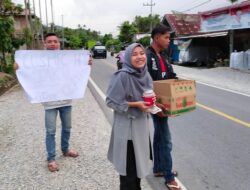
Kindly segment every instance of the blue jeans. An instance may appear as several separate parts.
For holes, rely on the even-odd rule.
[[[47,160],[50,161],[55,160],[56,152],[55,133],[56,135],[56,122],[57,114],[59,111],[62,126],[61,135],[61,149],[63,153],[67,152],[69,147],[69,142],[71,126],[71,114],[72,106],[64,106],[66,107],[62,107],[51,109],[45,110],[45,117],[46,137],[46,142],[47,156]]]
[[[168,117],[160,117],[156,115],[152,115],[152,117],[154,125],[154,130],[155,128],[154,135],[153,145],[154,151],[154,164],[153,171],[154,173],[163,172],[166,182],[170,182],[174,179],[174,175],[172,173],[172,158],[171,154],[172,148],[171,135],[168,124]]]

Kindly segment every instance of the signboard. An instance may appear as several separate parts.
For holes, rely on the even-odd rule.
[[[234,15],[227,14],[223,14],[216,16],[212,16],[207,18],[203,18],[201,22],[201,32],[210,32],[228,30],[239,29],[250,28],[250,12],[246,12],[242,13],[241,11],[237,11]]]

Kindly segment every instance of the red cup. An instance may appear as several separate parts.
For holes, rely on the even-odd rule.
[[[146,101],[147,106],[151,107],[156,103],[154,102],[155,96],[155,92],[154,94],[153,90],[146,90],[143,94],[143,99],[145,103]]]

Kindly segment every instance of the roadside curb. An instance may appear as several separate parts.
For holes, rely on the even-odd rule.
[[[10,80],[3,83],[5,84],[0,85],[0,97],[2,95],[10,89],[17,84],[18,84],[18,81],[15,79]]]
[[[107,119],[110,124],[111,125],[112,125],[112,121],[113,117],[112,111],[106,106],[105,101],[105,95],[94,82],[91,78],[89,78],[88,85],[88,87],[93,96],[98,103],[103,112]]]

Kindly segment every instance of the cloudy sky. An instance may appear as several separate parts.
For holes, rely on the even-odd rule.
[[[110,33],[116,36],[119,32],[117,27],[125,20],[132,21],[134,17],[138,15],[145,16],[149,15],[150,11],[150,6],[143,6],[143,4],[150,3],[151,0],[52,0],[54,9],[54,20],[57,25],[62,25],[62,16],[63,14],[64,25],[73,28],[77,28],[78,24],[82,25],[86,25],[87,28],[101,32],[101,34]],[[200,11],[204,11],[224,6],[230,5],[229,0],[152,0],[155,5],[153,8],[153,14],[158,14],[162,16],[167,13],[171,13],[171,10],[180,11],[190,10],[186,13],[196,13]],[[46,23],[45,10],[45,0],[41,0],[42,20],[44,24]],[[39,0],[30,0],[31,4],[33,4],[33,1],[36,9],[36,13],[39,17]],[[47,0],[48,8],[48,22],[50,23],[52,19],[51,14],[50,0]],[[11,0],[15,3],[23,4],[24,0]],[[240,3],[245,0],[239,0]]]

